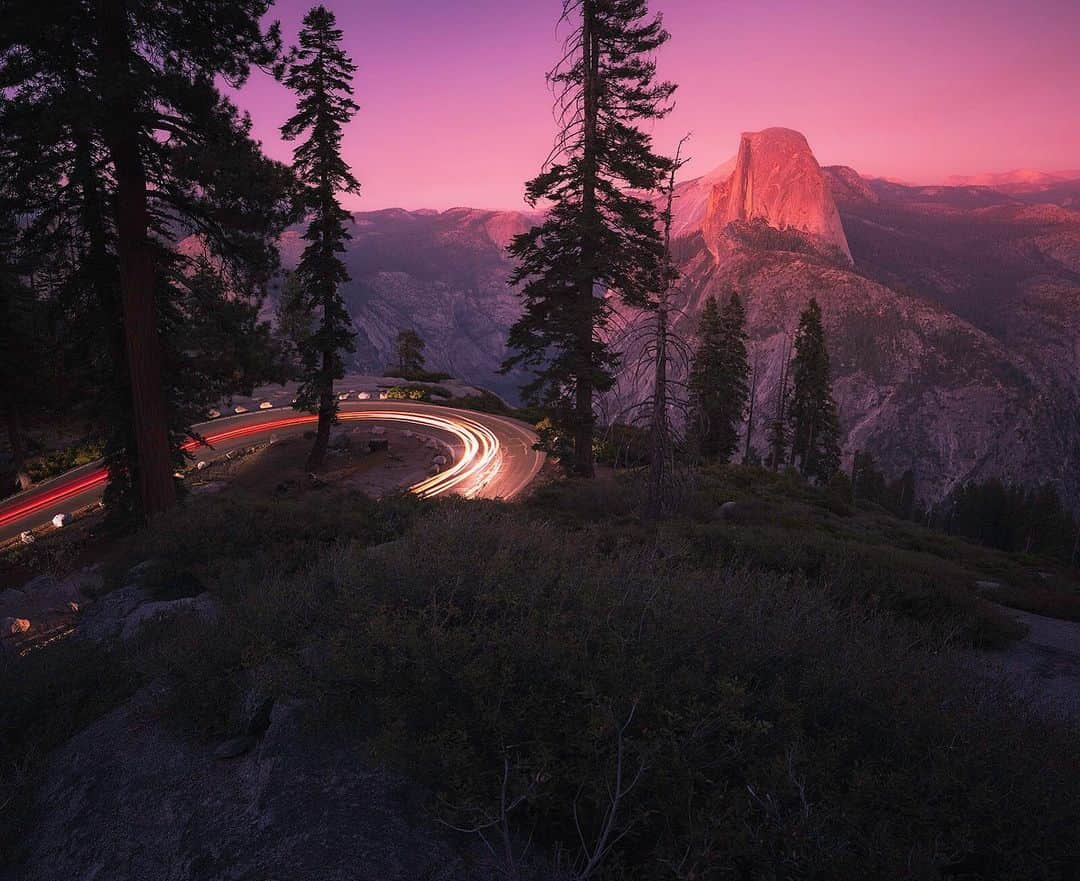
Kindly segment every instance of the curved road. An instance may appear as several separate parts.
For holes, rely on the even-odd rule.
[[[479,498],[511,498],[529,484],[543,465],[545,455],[532,449],[537,438],[529,425],[500,416],[414,402],[398,401],[340,402],[340,417],[343,423],[362,421],[377,426],[407,428],[444,441],[453,449],[453,462],[444,470],[409,487],[424,498],[450,493]],[[100,461],[77,468],[0,502],[0,542],[50,522],[55,514],[72,512],[100,500],[107,475]],[[226,416],[193,427],[209,442],[210,447],[188,443],[187,447],[196,460],[209,459],[261,439],[282,437],[312,429],[317,417],[282,407]]]

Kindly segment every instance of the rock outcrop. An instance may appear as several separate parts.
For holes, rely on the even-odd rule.
[[[673,235],[685,236],[700,229],[709,245],[722,236],[729,225],[762,223],[772,229],[799,234],[828,254],[839,254],[843,262],[851,263],[851,255],[844,229],[825,176],[804,136],[800,133],[787,128],[770,128],[759,132],[743,133],[736,158],[699,178],[681,185],[677,190]]]

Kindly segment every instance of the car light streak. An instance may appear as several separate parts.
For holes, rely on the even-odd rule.
[[[338,413],[342,422],[363,421],[396,422],[445,432],[454,436],[461,444],[463,451],[449,467],[411,486],[409,490],[427,499],[452,491],[470,498],[483,490],[498,472],[501,464],[500,442],[494,433],[479,422],[457,415],[436,415],[427,413],[376,410]],[[62,502],[104,485],[109,474],[103,467],[50,487],[48,491],[21,502],[16,498],[6,511],[0,504],[0,528],[35,514],[51,512]],[[316,424],[317,415],[304,414],[206,434],[205,441],[208,446],[285,429]],[[182,445],[183,450],[190,452],[204,446],[202,442],[191,440]]]

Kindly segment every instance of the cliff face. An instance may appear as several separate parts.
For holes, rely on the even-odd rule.
[[[890,475],[913,469],[925,497],[933,502],[965,480],[997,476],[1028,483],[1051,480],[1075,502],[1080,502],[1080,336],[1080,289],[1076,258],[1080,244],[1080,215],[1057,206],[1026,204],[1009,195],[978,188],[910,187],[865,179],[846,166],[821,170],[801,135],[783,129],[745,135],[729,178],[708,184],[709,200],[701,207],[704,179],[688,182],[676,193],[687,201],[675,209],[677,238],[674,247],[681,271],[678,333],[691,342],[705,298],[740,291],[747,309],[751,359],[757,366],[757,391],[751,444],[764,453],[765,427],[775,412],[780,373],[802,309],[815,296],[824,311],[847,462],[856,450],[870,450]],[[634,352],[606,409],[618,414],[648,393],[648,380],[633,369]]]
[[[702,177],[684,184],[677,190],[673,234],[684,237],[701,228],[707,242],[713,242],[731,224],[751,225],[762,224],[771,228],[801,236],[824,252],[850,264],[851,256],[844,230],[825,176],[803,135],[790,129],[772,128],[761,131],[742,134],[736,158]]]

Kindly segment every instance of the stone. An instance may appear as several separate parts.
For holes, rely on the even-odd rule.
[[[31,626],[31,622],[27,618],[13,617],[5,617],[0,623],[0,631],[4,635],[15,635],[28,632]]]
[[[30,531],[21,531],[19,538],[21,544],[26,545],[32,544],[36,540],[34,534]]]
[[[242,414],[248,412],[248,408],[241,406],[234,407],[234,414]]]
[[[371,393],[364,391],[357,394],[357,400],[371,400]]]
[[[434,465],[440,466],[444,466],[447,464],[447,460],[445,456],[440,455],[436,455],[432,460]]]
[[[207,414],[210,419],[215,419],[221,417],[221,412],[216,409],[210,409]]]
[[[267,410],[273,408],[273,404],[269,401],[264,401],[259,404],[259,410]]]
[[[205,460],[200,460],[196,465],[196,470],[200,471],[205,470],[208,466],[208,462]]]
[[[70,515],[66,513],[58,513],[52,517],[52,525],[57,528],[61,528],[67,525],[71,519]]]

